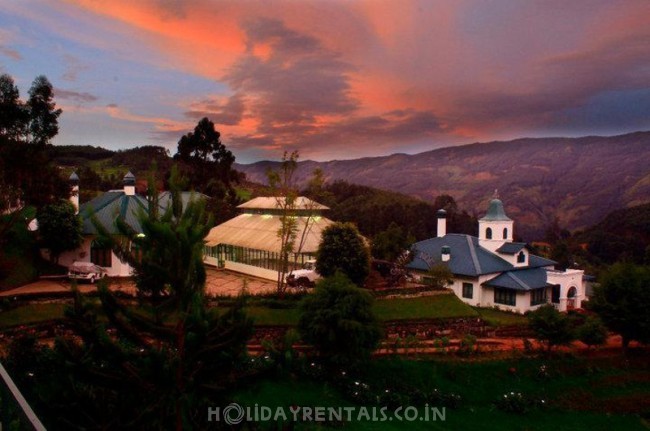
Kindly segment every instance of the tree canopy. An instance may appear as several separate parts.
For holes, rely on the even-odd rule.
[[[177,152],[173,158],[181,162],[186,170],[191,172],[189,187],[213,197],[223,197],[230,186],[231,182],[237,179],[237,172],[231,169],[236,157],[221,143],[220,134],[215,128],[215,124],[206,117],[199,121],[193,131],[181,137],[178,143]]]
[[[352,282],[358,286],[362,286],[370,271],[370,251],[364,240],[355,225],[348,223],[342,223],[338,222],[331,225],[324,229],[322,233],[322,239],[317,252],[316,270],[322,277],[329,277],[335,275],[339,271],[348,277]]]
[[[76,249],[83,241],[81,220],[76,213],[76,209],[72,203],[66,200],[60,200],[59,202],[44,206],[38,213],[39,232],[41,237],[42,244],[49,249],[52,260],[57,264],[59,256],[62,252]]]
[[[622,338],[625,349],[632,339],[645,343],[650,342],[650,297],[650,267],[637,265],[629,263],[616,263],[601,276],[600,285],[595,286],[593,296],[588,303],[588,307],[597,313],[609,329],[620,334]]]

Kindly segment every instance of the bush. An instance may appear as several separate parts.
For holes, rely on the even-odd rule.
[[[548,353],[554,346],[561,345],[566,345],[571,343],[575,338],[575,334],[571,327],[571,322],[568,316],[559,312],[552,304],[547,304],[528,314],[529,324],[531,328],[535,333],[538,339],[546,343]]]
[[[381,330],[378,322],[372,311],[372,296],[367,292],[358,288],[343,274],[337,272],[335,276],[321,280],[317,285],[313,294],[305,297],[300,306],[301,312],[299,323],[299,330],[304,340],[314,346],[325,361],[329,363],[342,364],[353,367],[367,360],[376,347],[381,337]]]
[[[577,329],[577,336],[580,341],[590,347],[604,344],[607,339],[607,329],[598,317],[589,316],[581,326]]]

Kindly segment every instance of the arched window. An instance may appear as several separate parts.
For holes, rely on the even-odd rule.
[[[488,227],[486,230],[486,239],[492,239],[492,229]]]
[[[104,267],[112,267],[112,254],[111,249],[107,247],[98,240],[93,240],[91,244],[91,262],[99,266]]]
[[[526,261],[526,256],[524,252],[522,251],[521,250],[517,256],[517,262],[520,263],[525,263]]]
[[[508,237],[508,228],[504,228],[503,231],[503,239],[507,239]]]

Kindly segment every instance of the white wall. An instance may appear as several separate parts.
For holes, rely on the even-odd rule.
[[[91,244],[94,237],[85,236],[82,245],[77,249],[73,251],[62,253],[59,259],[59,264],[68,267],[75,261],[86,262],[91,262]],[[112,267],[104,267],[108,276],[115,277],[128,277],[133,275],[133,269],[127,263],[123,262],[111,251],[112,255],[111,259]]]
[[[567,296],[568,292],[571,287],[576,287],[577,292],[574,298],[574,308],[580,308],[583,300],[585,299],[585,294],[586,286],[583,280],[584,271],[582,270],[569,269],[564,271],[551,270],[547,269],[547,283],[560,285],[560,300],[559,304],[555,304],[560,311],[567,311]]]

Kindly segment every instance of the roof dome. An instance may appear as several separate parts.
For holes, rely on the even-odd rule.
[[[497,198],[493,198],[490,202],[487,213],[480,221],[511,221],[511,219],[506,215],[502,201]]]
[[[136,179],[134,175],[134,174],[129,171],[124,177],[123,180],[123,184],[126,185],[135,185]]]

